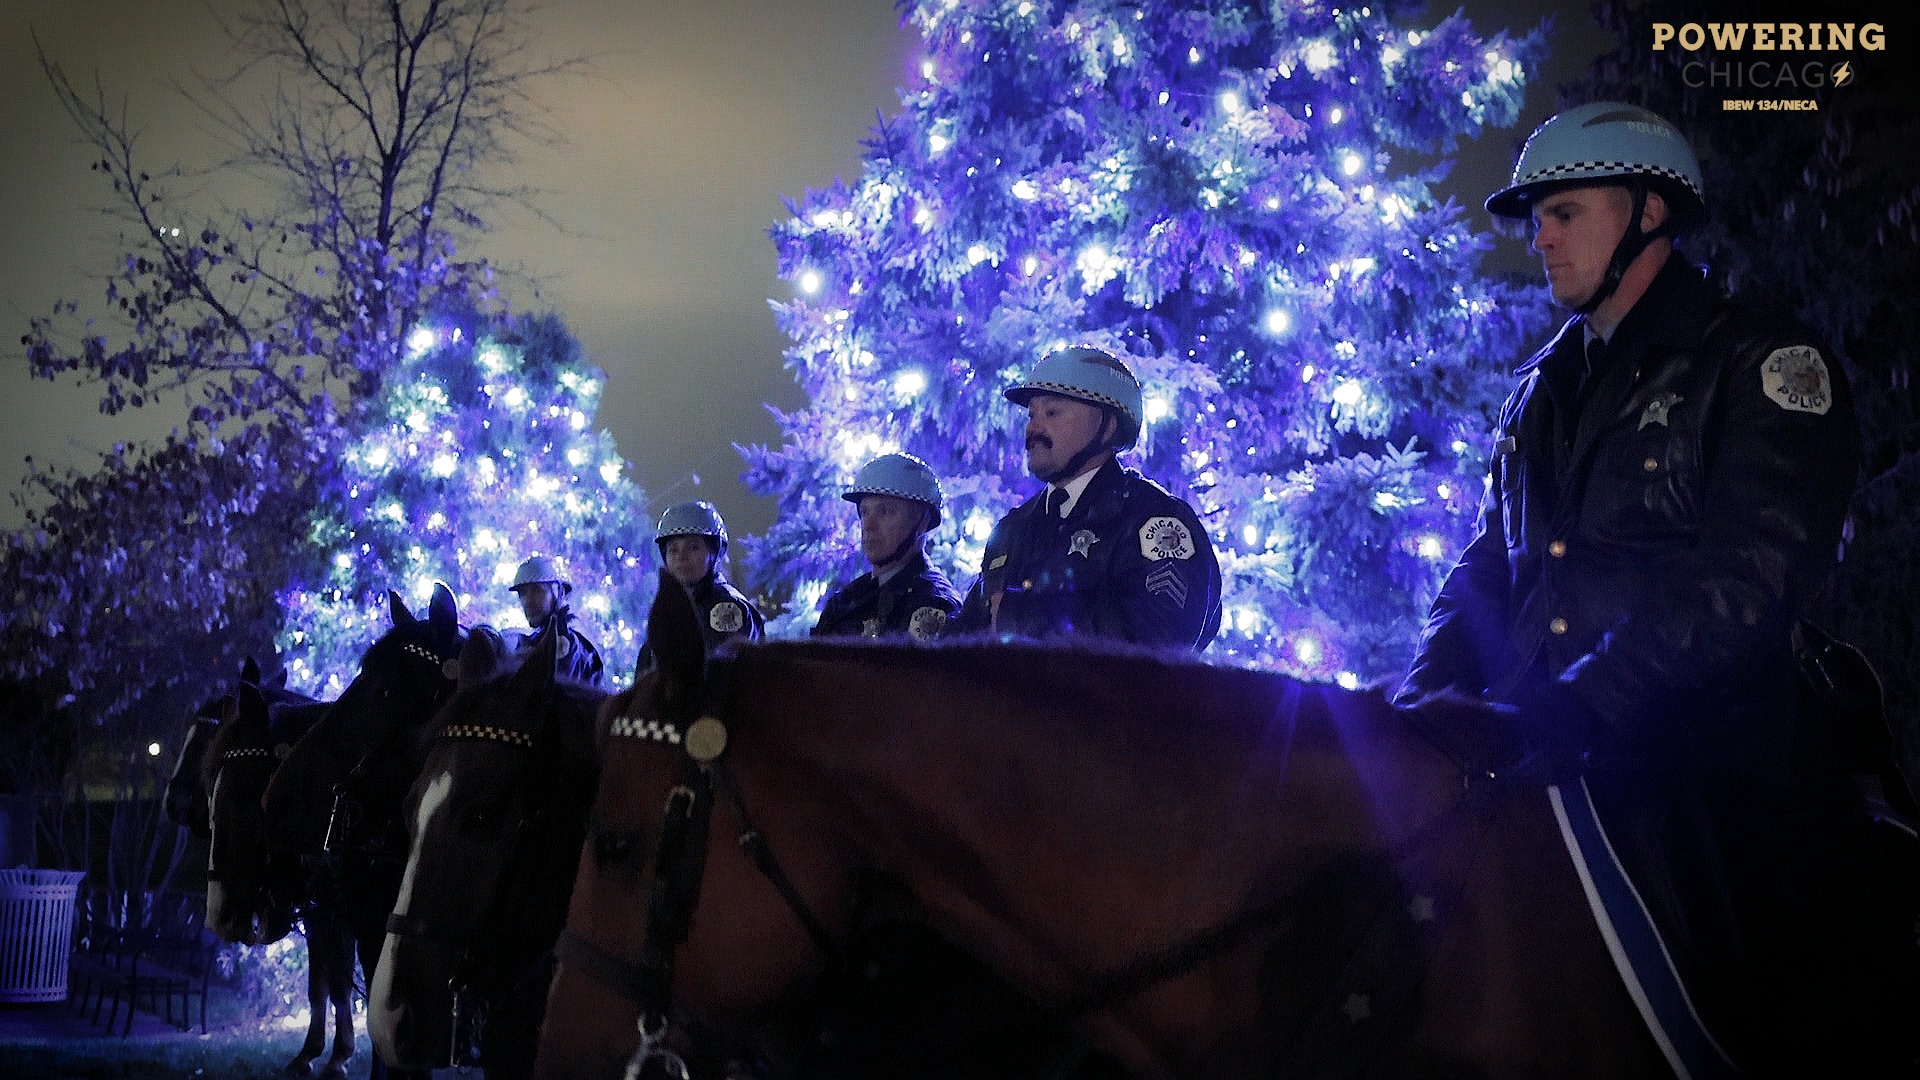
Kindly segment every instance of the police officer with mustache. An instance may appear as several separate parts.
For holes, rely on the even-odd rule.
[[[1047,486],[1003,517],[986,543],[981,573],[954,625],[957,630],[1036,638],[1084,634],[1147,645],[1203,650],[1218,631],[1221,615],[1221,575],[1209,537],[1189,505],[1115,460],[1118,452],[1132,448],[1141,432],[1143,396],[1139,383],[1123,363],[1098,349],[1077,347],[1049,354],[1005,397],[1027,408],[1026,451],[1029,472]]]

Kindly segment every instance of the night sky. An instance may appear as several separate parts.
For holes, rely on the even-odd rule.
[[[712,498],[738,534],[765,528],[773,507],[740,487],[734,442],[773,441],[779,433],[761,403],[792,409],[806,404],[780,360],[784,345],[766,301],[788,296],[764,230],[786,215],[779,199],[859,174],[859,143],[881,110],[891,114],[917,60],[918,35],[901,27],[890,0],[562,0],[536,16],[542,50],[593,57],[591,74],[551,82],[540,92],[562,144],[527,148],[512,178],[544,190],[537,205],[561,227],[512,211],[470,251],[522,272],[506,284],[515,311],[557,310],[609,377],[598,421],[613,432],[655,508],[686,498]],[[110,195],[48,88],[35,58],[32,33],[82,88],[99,72],[110,102],[125,99],[151,170],[210,160],[204,124],[171,87],[233,62],[213,12],[244,9],[249,0],[194,3],[111,0],[7,0],[0,13],[0,202],[6,216],[0,235],[0,485],[17,492],[25,454],[42,463],[91,465],[111,443],[163,436],[184,413],[161,406],[100,418],[94,390],[28,379],[18,342],[28,320],[64,297],[101,311],[100,278],[116,264],[115,225],[96,213]],[[1522,123],[1465,148],[1450,185],[1480,228],[1488,223],[1477,203],[1510,169],[1515,141],[1552,111],[1554,85],[1612,42],[1588,22],[1584,2],[1503,0],[1466,5],[1478,31],[1525,30],[1549,12],[1559,12],[1547,70],[1531,84]],[[0,528],[22,520],[9,499],[0,508]],[[1500,252],[1504,264],[1525,258],[1516,241]]]

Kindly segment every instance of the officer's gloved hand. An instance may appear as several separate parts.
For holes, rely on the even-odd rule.
[[[1513,735],[1514,708],[1453,690],[1442,690],[1401,705],[1402,715],[1441,752],[1471,772],[1482,774],[1498,774],[1518,762],[1524,753]]]
[[[1527,772],[1543,772],[1550,777],[1562,777],[1582,771],[1603,725],[1600,715],[1564,681],[1554,680],[1527,687],[1515,695],[1509,722],[1513,743],[1522,753],[1520,767]]]
[[[1545,781],[1579,771],[1600,722],[1598,715],[1565,684],[1556,682],[1531,689],[1513,703],[1498,703],[1448,690],[1429,695],[1403,707],[1403,713],[1435,746],[1469,770],[1505,779]]]

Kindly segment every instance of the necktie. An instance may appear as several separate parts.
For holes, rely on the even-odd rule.
[[[1057,527],[1063,515],[1063,510],[1069,494],[1064,487],[1055,487],[1049,492],[1046,503],[1046,517]]]

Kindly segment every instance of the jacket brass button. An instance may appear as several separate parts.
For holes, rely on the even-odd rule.
[[[1550,621],[1549,626],[1550,631],[1556,635],[1565,635],[1568,631],[1569,625],[1566,619],[1561,617],[1555,617]]]
[[[1556,539],[1551,542],[1548,546],[1548,551],[1550,555],[1556,558],[1564,557],[1567,551],[1567,545],[1564,540]]]
[[[1660,466],[1659,461],[1653,457],[1647,457],[1643,463],[1643,469],[1648,472],[1657,472]]]

